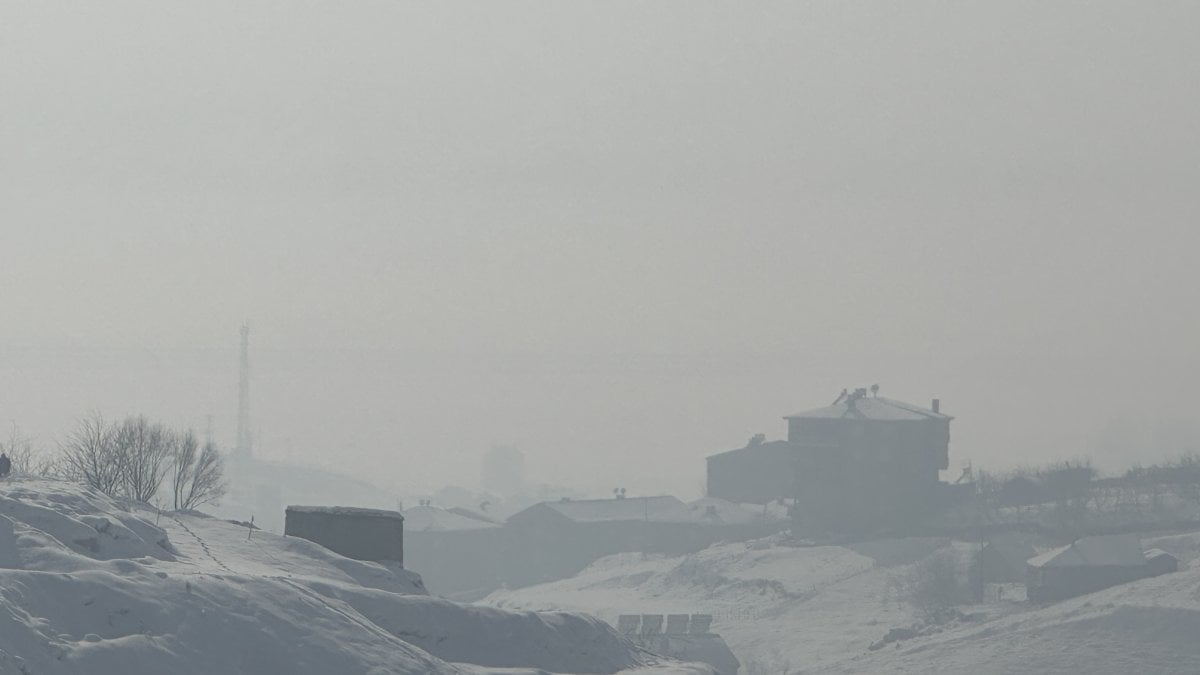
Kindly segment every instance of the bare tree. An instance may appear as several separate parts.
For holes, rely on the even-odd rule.
[[[175,510],[181,510],[191,473],[199,455],[199,443],[193,431],[189,429],[180,438],[175,450],[172,460],[172,482],[174,506]]]
[[[128,417],[115,427],[113,437],[117,452],[121,457],[123,491],[128,498],[149,503],[157,493],[166,475],[169,459],[173,454],[177,440],[174,433],[159,423],[150,423],[144,416]]]
[[[107,424],[99,413],[94,413],[79,420],[60,448],[61,473],[68,478],[78,480],[106,494],[115,495],[123,485],[124,475],[124,458],[114,441],[114,429]]]
[[[30,473],[35,471],[41,463],[38,456],[39,454],[31,438],[22,434],[14,422],[7,441],[0,440],[0,452],[8,456],[12,464],[13,473]]]
[[[216,445],[210,441],[201,448],[193,431],[189,430],[180,437],[175,450],[172,470],[174,501],[174,509],[179,510],[189,510],[206,503],[216,503],[226,492],[227,487],[223,474],[223,461]]]

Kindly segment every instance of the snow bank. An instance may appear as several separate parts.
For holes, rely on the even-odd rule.
[[[894,628],[910,626],[919,621],[898,595],[896,581],[925,557],[947,545],[972,553],[978,546],[941,539],[895,539],[843,546],[791,547],[770,539],[742,544],[720,544],[693,555],[670,557],[624,554],[599,560],[574,578],[521,589],[495,592],[484,601],[497,607],[588,612],[614,623],[619,614],[686,612],[713,613],[713,630],[721,635],[742,662],[744,672],[841,673],[1080,673],[1115,675],[1133,672],[1200,673],[1200,550],[1200,533],[1164,536],[1146,540],[1197,564],[1177,573],[1141,580],[1045,607],[1005,601],[963,608],[974,620],[951,623],[873,652],[867,648]]]
[[[427,596],[418,576],[401,568],[346,559],[310,542],[256,531],[229,522],[191,513],[161,514],[143,505],[123,504],[80,486],[56,481],[15,479],[0,482],[0,672],[36,675],[247,674],[411,673],[416,674],[519,672],[604,673],[653,668],[672,673],[705,673],[703,668],[672,664],[640,651],[596,619],[568,614],[541,614],[462,606]]]

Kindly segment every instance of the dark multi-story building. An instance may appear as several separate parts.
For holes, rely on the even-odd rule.
[[[844,392],[829,406],[784,417],[788,422],[788,440],[767,442],[756,436],[746,447],[708,457],[708,496],[744,502],[765,503],[781,498],[794,500],[798,519],[828,524],[873,524],[907,513],[935,499],[940,471],[948,468],[949,423],[953,417],[943,414],[936,398],[929,409],[869,394],[866,389]]]

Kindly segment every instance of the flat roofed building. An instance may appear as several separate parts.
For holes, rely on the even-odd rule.
[[[404,519],[402,514],[396,511],[349,507],[303,506],[294,505],[286,507],[285,518],[285,535],[306,539],[348,558],[371,561],[389,561],[403,565],[403,541]]]

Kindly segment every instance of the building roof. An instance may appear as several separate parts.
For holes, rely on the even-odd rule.
[[[883,397],[843,395],[832,405],[787,416],[784,419],[859,419],[883,421],[899,421],[952,420],[952,417],[923,407]]]
[[[461,531],[487,529],[498,527],[496,523],[486,520],[471,517],[443,508],[432,506],[418,506],[407,509],[403,513],[406,519],[406,530],[410,532],[429,531]]]
[[[778,452],[786,452],[801,447],[800,444],[793,443],[785,440],[777,440],[750,444],[743,447],[714,454],[706,457],[706,459],[712,459],[743,452],[743,451]]]
[[[391,518],[404,521],[404,516],[398,511],[354,507],[332,506],[314,506],[290,505],[286,507],[286,512],[323,514],[328,515]]]
[[[1137,536],[1130,534],[1085,537],[1069,545],[1047,552],[1029,560],[1027,565],[1040,568],[1069,567],[1137,567],[1145,564],[1146,559]]]
[[[1147,561],[1150,561],[1163,558],[1178,560],[1175,556],[1161,549],[1153,548],[1144,552],[1144,556]]]
[[[477,520],[490,523],[497,523],[496,520],[482,512],[459,506],[446,507],[446,511],[471,519]]]
[[[534,509],[546,508],[556,512],[569,520],[579,523],[592,522],[638,521],[645,520],[664,522],[685,522],[693,519],[685,503],[673,496],[653,496],[584,500],[566,500],[542,502],[530,507],[521,513]]]

